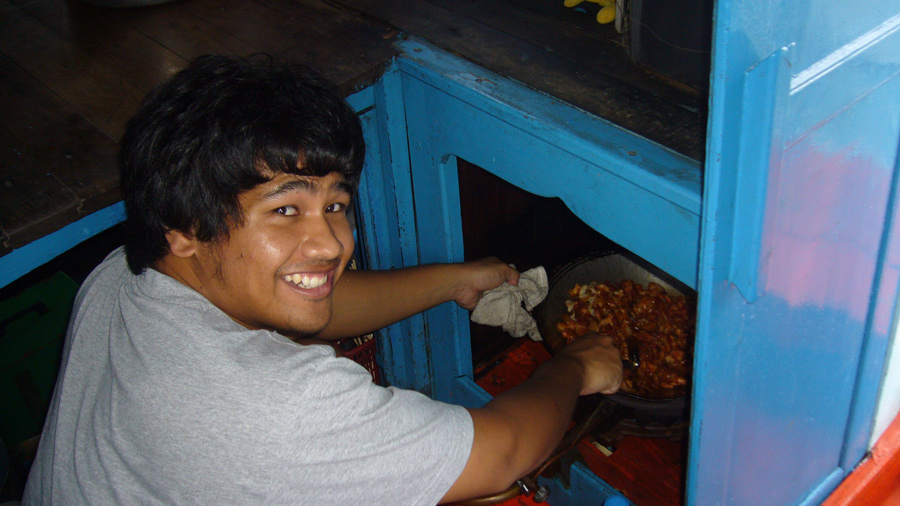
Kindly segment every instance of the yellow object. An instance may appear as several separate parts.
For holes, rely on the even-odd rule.
[[[611,22],[615,20],[616,14],[616,7],[614,3],[609,5],[605,6],[598,12],[597,17],[597,21],[601,24],[606,24]]]
[[[606,24],[615,20],[616,10],[616,4],[615,0],[564,0],[564,6],[570,8],[578,5],[586,1],[592,3],[598,4],[602,7],[597,15],[597,21],[602,24]]]

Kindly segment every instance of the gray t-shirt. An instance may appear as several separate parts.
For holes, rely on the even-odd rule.
[[[26,488],[24,504],[180,504],[434,505],[460,474],[468,458],[473,440],[473,423],[465,409],[431,400],[419,393],[374,385],[366,369],[348,359],[336,357],[330,346],[301,346],[274,332],[246,330],[192,289],[152,269],[137,277],[127,270],[123,252],[117,249],[87,279],[76,300],[60,375],[37,455]]]

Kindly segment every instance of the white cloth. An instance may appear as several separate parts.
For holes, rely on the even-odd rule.
[[[473,311],[470,319],[476,323],[493,326],[501,326],[504,331],[517,338],[527,335],[534,341],[542,340],[537,324],[529,312],[547,297],[548,289],[548,281],[545,269],[540,266],[521,273],[517,287],[506,283],[494,289],[485,292]]]

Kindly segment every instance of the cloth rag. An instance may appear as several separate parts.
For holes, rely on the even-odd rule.
[[[529,312],[546,298],[548,291],[548,281],[545,269],[540,266],[521,273],[517,286],[506,283],[484,293],[471,314],[471,320],[476,323],[493,326],[500,326],[509,334],[514,337],[519,338],[527,334],[533,341],[541,341],[542,339],[536,322]]]

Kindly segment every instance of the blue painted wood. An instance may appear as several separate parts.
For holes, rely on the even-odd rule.
[[[69,249],[123,221],[125,217],[124,204],[120,202],[100,210],[64,227],[57,231],[16,249],[0,258],[0,289],[13,281],[55,258]]]
[[[471,106],[490,116],[501,118],[523,134],[514,140],[530,150],[531,138],[561,143],[560,149],[592,163],[667,199],[692,213],[700,213],[701,167],[698,163],[564,102],[516,83],[410,37],[397,45],[402,52],[397,64],[403,72],[457,98],[467,107]],[[497,151],[514,151],[514,146],[497,145]],[[492,138],[492,131],[475,130],[481,135]]]
[[[414,195],[419,260],[422,264],[443,263],[463,260],[463,241],[460,217],[458,182],[456,178],[456,159],[435,148],[433,142],[435,138],[430,133],[432,125],[444,123],[444,111],[429,116],[423,104],[431,103],[434,98],[429,90],[414,86],[404,72],[402,81],[407,108],[405,117],[409,147],[410,178],[407,183]],[[469,392],[457,392],[455,378],[473,376],[470,338],[468,324],[468,313],[453,303],[446,303],[426,312],[427,343],[433,396],[446,402],[460,403],[468,399],[456,397]],[[443,118],[438,123],[435,118]]]
[[[872,291],[872,297],[856,384],[858,385],[848,424],[846,441],[841,465],[842,469],[852,469],[869,449],[870,440],[879,394],[884,388],[881,384],[889,347],[896,331],[895,313],[900,287],[900,191],[900,158],[895,153],[893,172],[882,235],[882,249],[877,256],[878,260]],[[879,87],[865,100],[874,111],[872,118],[886,119],[879,108],[900,96],[900,77],[895,77]],[[875,123],[868,125],[877,130],[891,131],[890,120],[885,123]],[[889,158],[883,162],[890,164]]]
[[[570,506],[601,505],[610,497],[622,497],[620,492],[595,475],[583,462],[574,462],[570,468],[570,482],[567,487],[558,477],[551,479],[539,478],[539,485],[550,487],[550,495],[547,502],[555,506]],[[632,505],[632,503],[623,497],[626,502],[620,504]]]
[[[403,90],[396,67],[388,67],[378,82],[370,88],[372,109],[362,116],[367,145],[366,164],[358,195],[361,234],[363,238],[360,245],[366,257],[369,268],[387,270],[420,264],[417,248],[415,216],[409,170]],[[432,375],[424,315],[417,315],[380,331],[380,345],[377,360],[383,369],[385,379],[390,385],[417,390],[430,395],[432,390]]]
[[[454,400],[454,402],[465,407],[474,408],[481,407],[493,398],[469,376],[461,376],[455,378],[454,387],[451,395]]]
[[[844,45],[830,54],[824,55],[820,61],[812,62],[791,76],[791,98],[787,115],[798,118],[784,134],[787,143],[791,143],[803,135],[809,127],[821,124],[836,110],[842,110],[849,107],[876,87],[891,80],[899,72],[896,54],[900,49],[900,18],[889,11],[895,7],[889,1],[870,6],[875,13],[864,33],[859,33],[855,39],[843,41]],[[820,98],[827,94],[832,107],[821,107]],[[853,20],[869,13],[854,13]],[[841,23],[843,29],[850,30],[849,26]],[[817,17],[810,22],[819,22]],[[842,35],[843,30],[835,30]]]
[[[376,106],[383,129],[381,163],[371,167],[380,174],[367,173],[361,193],[381,195],[368,200],[367,209],[384,228],[396,214],[398,240],[381,234],[377,226],[369,233],[390,244],[401,243],[393,251],[381,243],[374,248],[383,265],[408,265],[410,247],[416,251],[418,263],[462,261],[463,248],[456,163],[458,155],[538,195],[562,197],[574,212],[591,225],[694,285],[699,235],[699,164],[557,101],[414,41],[401,44],[408,53],[397,60],[381,82],[375,97],[394,97]],[[451,302],[428,311],[420,325],[414,321],[390,337],[384,361],[390,375],[438,399],[473,407],[483,405],[491,397],[473,381],[467,313]],[[581,504],[616,493],[611,487],[585,469],[573,468],[573,488],[560,487],[555,502]],[[402,101],[404,114],[383,112],[396,111]],[[378,211],[379,204],[390,211]],[[387,259],[403,259],[393,264]]]
[[[349,95],[346,100],[353,110],[361,114],[374,106],[375,100],[374,96],[375,92],[373,87],[367,87]]]
[[[891,310],[897,303],[896,257],[892,258],[890,197],[895,193],[897,147],[900,140],[897,36],[899,3],[866,1],[849,11],[828,1],[722,0],[717,2],[709,133],[705,177],[699,281],[698,325],[687,492],[689,504],[817,504],[864,455],[890,324]],[[741,198],[741,147],[752,145],[758,131],[771,132],[772,153],[761,169],[766,180],[764,203],[755,207],[761,221],[763,253],[755,266],[766,274],[757,280],[755,303],[747,300],[730,278],[743,212],[753,212]],[[786,112],[770,126],[746,118],[758,104],[745,103],[748,72],[780,48],[789,46],[790,84],[765,105],[784,103]]]
[[[845,470],[840,468],[835,468],[830,474],[822,479],[818,484],[814,485],[809,493],[799,504],[799,506],[816,506],[821,504],[834,490],[846,476]]]
[[[391,167],[390,148],[384,128],[383,107],[383,85],[377,84],[370,87],[371,93],[368,105],[371,109],[366,110],[366,104],[355,104],[353,106],[367,111],[360,116],[367,148],[364,168],[356,197],[358,247],[368,269],[391,269],[395,264],[395,243],[397,218],[394,200],[388,197],[393,191],[390,176],[382,167]],[[376,362],[381,365],[384,379],[388,384],[405,385],[406,360],[403,356],[398,361],[395,352],[403,349],[403,338],[407,333],[401,323],[378,331],[379,343],[377,349]]]
[[[388,142],[399,142],[389,150],[396,154],[408,149],[408,161],[396,156],[381,168],[389,181],[401,226],[396,230],[405,246],[414,245],[419,263],[451,262],[463,260],[463,241],[460,217],[456,156],[460,156],[539,195],[562,197],[586,222],[671,272],[677,273],[689,284],[695,283],[699,226],[699,165],[587,114],[415,41],[401,43],[408,56],[400,57],[380,84],[386,97],[396,93],[398,74],[405,114],[388,117]],[[467,313],[451,302],[426,312],[421,326],[411,321],[407,336],[389,339],[393,357],[383,357],[390,370],[406,369],[405,385],[429,393],[441,400],[465,404],[482,399],[454,379],[473,377]],[[547,160],[576,170],[558,170],[547,166]],[[400,215],[400,209],[414,204],[413,211]],[[573,179],[564,175],[573,172],[580,176]],[[412,256],[399,249],[404,258]]]
[[[895,234],[880,225],[893,213],[889,198],[895,181],[897,126],[893,115],[897,102],[894,17],[862,14],[858,24],[870,23],[870,29],[837,30],[824,39],[843,44],[830,52],[791,37],[772,37],[777,28],[802,20],[795,3],[737,1],[720,1],[709,147],[710,170],[705,181],[700,314],[688,483],[688,504],[818,504],[863,454],[887,341],[890,316],[897,298],[898,248]],[[399,190],[414,197],[418,228],[414,238],[420,262],[460,260],[454,156],[462,157],[538,195],[561,195],[579,213],[578,200],[553,185],[560,172],[534,166],[535,159],[579,176],[567,182],[581,194],[633,194],[644,208],[660,197],[664,211],[679,207],[699,217],[699,202],[692,203],[689,171],[658,172],[654,163],[666,153],[629,165],[632,150],[621,147],[643,142],[626,132],[584,127],[571,109],[411,40],[404,46],[408,51],[397,63],[405,101],[411,184]],[[475,406],[487,400],[469,375],[453,376],[464,368],[465,348],[440,336],[468,337],[459,311],[443,307],[429,313],[425,323],[436,397]],[[753,282],[754,303],[749,303],[729,280],[733,260],[748,260],[745,272],[764,273]],[[755,210],[761,219],[751,224],[762,253],[741,257],[740,217]],[[628,239],[617,223],[636,216],[632,214],[589,223],[599,230]],[[849,69],[865,69],[868,81],[844,88]],[[774,89],[766,86],[769,64],[774,66]],[[741,165],[754,159],[762,175]],[[671,167],[691,167],[690,161],[677,160]],[[626,243],[640,253],[654,248]],[[837,90],[823,102],[822,90]],[[884,6],[869,6],[884,16]],[[653,145],[634,153],[655,152]],[[744,87],[755,79],[758,89]]]
[[[699,164],[575,108],[411,40],[400,45],[405,52],[398,60],[399,68],[410,77],[404,81],[406,92],[423,100],[407,110],[411,151],[423,150],[422,163],[432,167],[422,171],[422,186],[417,183],[416,196],[424,194],[429,206],[444,206],[442,211],[435,207],[434,215],[455,216],[451,207],[456,176],[443,168],[440,161],[449,156],[461,157],[536,195],[561,198],[575,214],[598,231],[691,286],[696,286],[696,268],[698,251],[700,176]],[[432,261],[450,261],[455,225],[449,222],[440,230],[439,239],[420,245]]]
[[[777,171],[783,146],[782,134],[776,128],[782,126],[789,82],[789,48],[781,48],[745,73],[742,102],[741,131],[736,192],[732,255],[730,270],[730,279],[748,302],[753,302],[760,297],[765,281],[765,260],[770,252],[763,244],[764,211],[766,204],[769,171]]]

